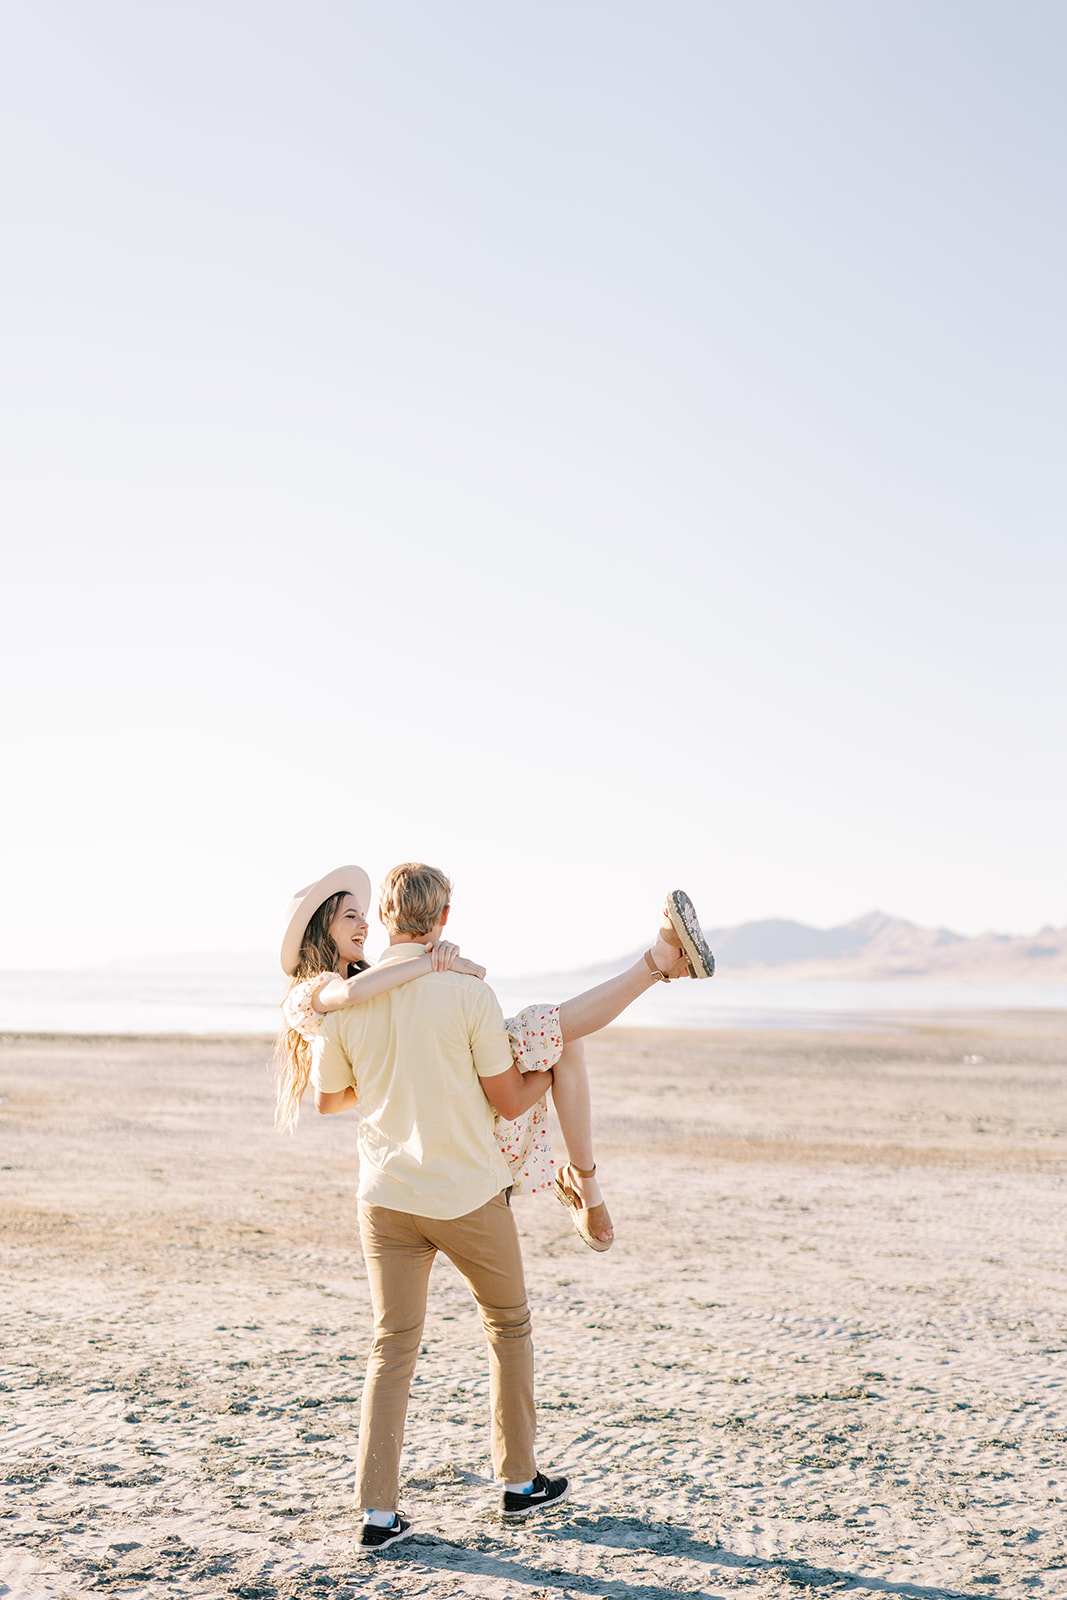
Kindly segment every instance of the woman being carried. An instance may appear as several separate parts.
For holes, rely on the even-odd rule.
[[[576,1231],[594,1251],[609,1250],[615,1234],[598,1185],[593,1154],[590,1098],[582,1038],[606,1026],[655,983],[687,976],[706,978],[714,973],[714,958],[703,937],[693,905],[683,891],[672,891],[666,902],[663,924],[649,950],[625,972],[557,1006],[532,1005],[505,1021],[515,1063],[522,1072],[550,1072],[553,1102],[569,1157],[565,1166],[554,1172],[544,1096],[517,1120],[496,1117],[495,1135],[512,1172],[515,1193],[533,1193],[549,1188],[569,1211]],[[289,905],[280,961],[292,984],[282,1006],[285,1025],[276,1046],[277,1094],[276,1125],[293,1132],[311,1069],[311,1045],[326,1013],[362,1003],[387,990],[436,970],[452,970],[484,979],[485,969],[461,956],[457,946],[440,940],[417,959],[373,969],[363,955],[372,887],[367,873],[359,866],[345,866],[298,892]]]

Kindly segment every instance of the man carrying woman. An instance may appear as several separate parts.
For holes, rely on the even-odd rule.
[[[375,1318],[375,1335],[363,1388],[355,1501],[363,1511],[362,1550],[381,1550],[409,1534],[412,1525],[398,1512],[400,1458],[409,1391],[422,1334],[430,1269],[439,1249],[457,1266],[478,1305],[489,1348],[492,1461],[502,1483],[501,1516],[517,1522],[565,1500],[569,1481],[539,1473],[534,1453],[533,1350],[520,1247],[509,1203],[516,1177],[493,1117],[511,1123],[531,1113],[554,1078],[546,1061],[520,1061],[493,992],[472,972],[426,965],[427,948],[437,949],[448,916],[451,886],[443,873],[419,863],[393,868],[381,886],[380,914],[391,941],[375,972],[393,981],[327,1012],[313,1034],[311,1077],[318,1109],[326,1115],[359,1104],[359,1221]],[[645,957],[619,978],[555,1009],[557,1048],[550,1018],[539,1034],[555,1056],[585,1022],[600,1028],[654,982],[686,975],[710,976],[715,967],[687,897],[678,892],[669,897],[667,923]],[[368,886],[364,873],[342,897],[330,921],[346,958],[337,978],[348,983],[349,962],[361,960]],[[300,893],[290,910],[287,970],[296,973],[292,946],[313,918],[323,888],[344,889],[325,880]],[[571,1212],[593,1213],[571,1186],[552,1184]],[[348,900],[358,913],[348,952],[339,922]],[[593,1248],[606,1247],[587,1226]],[[539,1031],[530,1027],[531,1054]]]

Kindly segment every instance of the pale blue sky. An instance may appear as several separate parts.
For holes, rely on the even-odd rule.
[[[538,4],[35,1],[0,13],[0,122],[4,159],[3,346],[6,746],[3,965],[83,965],[130,951],[271,947],[289,890],[348,858],[379,874],[395,860],[420,855],[456,875],[456,933],[500,972],[604,957],[640,942],[665,887],[688,885],[708,923],[779,914],[827,925],[875,907],[968,932],[1066,922],[1064,676],[1066,10],[1054,4],[538,0]]]

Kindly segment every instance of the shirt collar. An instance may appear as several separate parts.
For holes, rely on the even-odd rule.
[[[378,958],[377,965],[391,964],[420,958],[426,954],[426,946],[420,943],[404,943],[388,946]]]

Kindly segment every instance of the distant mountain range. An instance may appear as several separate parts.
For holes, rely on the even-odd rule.
[[[773,919],[705,929],[720,975],[740,978],[851,980],[899,979],[963,982],[1067,984],[1067,928],[1044,927],[1029,937],[989,932],[970,938],[945,928],[928,929],[874,910],[847,923],[825,930],[787,919]],[[200,952],[122,961],[123,968],[134,970],[266,976],[282,983],[274,951],[207,954]],[[579,980],[592,984],[619,972],[625,964],[641,957],[639,951],[577,970],[535,974],[540,978]]]
[[[1015,936],[990,932],[969,938],[944,928],[928,929],[874,910],[840,926],[824,930],[786,919],[747,922],[733,927],[704,929],[720,974],[746,978],[868,980],[897,978],[1008,983],[1067,983],[1067,928],[1044,927],[1032,936]],[[598,966],[582,974],[592,979],[619,970],[616,964]]]

